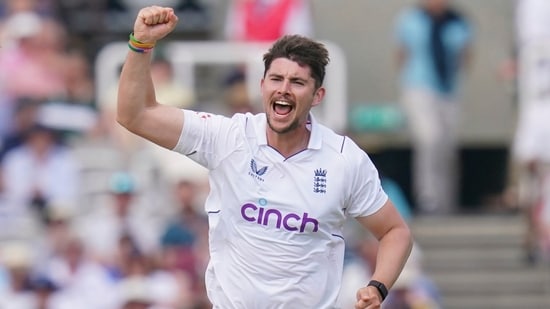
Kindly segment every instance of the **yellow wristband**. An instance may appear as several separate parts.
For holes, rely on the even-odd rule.
[[[133,32],[129,34],[129,40],[132,46],[137,48],[144,49],[150,49],[154,48],[156,44],[154,43],[145,43],[140,41],[136,39]]]

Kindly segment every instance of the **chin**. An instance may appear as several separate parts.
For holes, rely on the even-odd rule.
[[[287,129],[287,127],[285,126],[280,126],[271,124],[273,123],[268,123],[271,130],[272,131],[279,134],[286,133]]]
[[[294,122],[290,123],[291,124],[283,123],[277,123],[269,122],[268,120],[268,124],[270,128],[270,129],[276,133],[281,134],[289,133],[290,132],[295,131],[298,126],[298,123]]]

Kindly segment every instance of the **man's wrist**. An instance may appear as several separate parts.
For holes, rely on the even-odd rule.
[[[131,32],[129,36],[128,46],[132,51],[140,53],[147,53],[151,51],[155,46],[156,42],[147,43],[139,40],[134,36],[134,32]]]
[[[376,288],[381,297],[381,302],[384,301],[388,294],[388,290],[384,284],[383,283],[376,280],[371,280],[367,285],[367,286],[371,286],[375,288]]]

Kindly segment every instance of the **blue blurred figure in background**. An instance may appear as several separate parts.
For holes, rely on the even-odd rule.
[[[398,64],[401,76],[400,80],[402,93],[401,99],[412,136],[413,148],[413,181],[416,205],[421,213],[449,213],[456,209],[457,197],[457,153],[459,117],[460,113],[459,84],[462,71],[467,66],[472,35],[472,31],[469,20],[447,0],[421,0],[419,4],[405,9],[398,17],[396,27],[396,36],[398,47]]]

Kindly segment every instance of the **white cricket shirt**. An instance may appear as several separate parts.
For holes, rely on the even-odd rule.
[[[286,159],[266,143],[266,114],[237,114],[231,118],[185,110],[184,129],[174,150],[186,155],[209,169],[210,192],[205,206],[209,219],[209,242],[211,255],[206,275],[207,293],[215,308],[335,308],[342,275],[344,249],[343,228],[346,217],[368,216],[380,209],[388,199],[381,187],[377,171],[368,156],[352,141],[319,124],[311,117],[311,135],[307,149]]]

